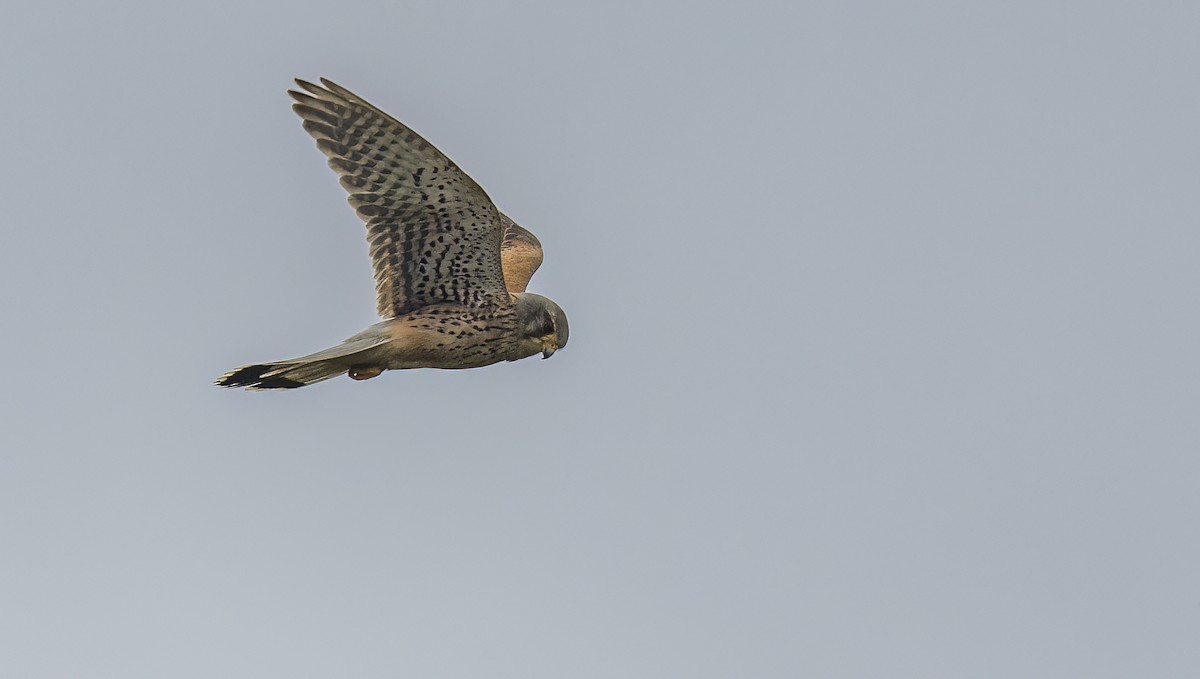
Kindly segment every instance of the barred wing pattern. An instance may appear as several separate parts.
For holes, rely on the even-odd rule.
[[[500,250],[504,230],[499,212],[482,188],[454,163],[411,129],[346,89],[322,77],[320,86],[299,79],[295,81],[305,92],[290,90],[296,112],[350,195],[348,200],[366,224],[376,284],[378,313],[386,320],[427,305],[450,302],[478,308],[511,302],[505,287]]]

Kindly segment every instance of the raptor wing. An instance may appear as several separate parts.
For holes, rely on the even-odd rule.
[[[376,284],[378,314],[387,319],[430,304],[453,302],[474,308],[510,303],[511,297],[506,289],[500,248],[504,230],[500,213],[482,188],[445,155],[408,127],[350,91],[322,77],[320,85],[296,79],[301,91],[289,90],[295,111],[303,120],[303,128],[313,136],[349,195],[348,201],[366,225]]]

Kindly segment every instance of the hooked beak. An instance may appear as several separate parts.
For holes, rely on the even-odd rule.
[[[550,345],[547,345],[543,347],[542,356],[543,360],[551,357],[555,352],[557,348]]]

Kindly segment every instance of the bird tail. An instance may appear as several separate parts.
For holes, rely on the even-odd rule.
[[[240,367],[223,375],[215,381],[216,385],[224,387],[242,387],[252,390],[294,389],[326,380],[340,375],[369,361],[368,351],[388,342],[388,338],[373,334],[366,337],[356,336],[339,345],[305,357]],[[373,376],[379,372],[368,369],[367,374]]]
[[[348,371],[348,366],[340,366],[330,361],[309,362],[297,361],[282,361],[244,366],[223,375],[214,383],[220,387],[242,387],[255,390],[291,389],[306,386],[337,376]]]

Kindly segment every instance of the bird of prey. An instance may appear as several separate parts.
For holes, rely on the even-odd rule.
[[[522,359],[540,353],[546,359],[568,342],[568,324],[563,310],[550,299],[524,290],[543,258],[539,239],[499,211],[483,189],[452,161],[408,127],[345,88],[322,77],[319,85],[297,79],[298,90],[289,90],[293,108],[349,194],[348,201],[365,223],[376,285],[378,314],[384,319],[338,345],[304,357],[241,367],[218,378],[216,385],[257,389],[293,389],[345,374],[356,380],[371,379],[386,370],[418,368],[463,369]]]

